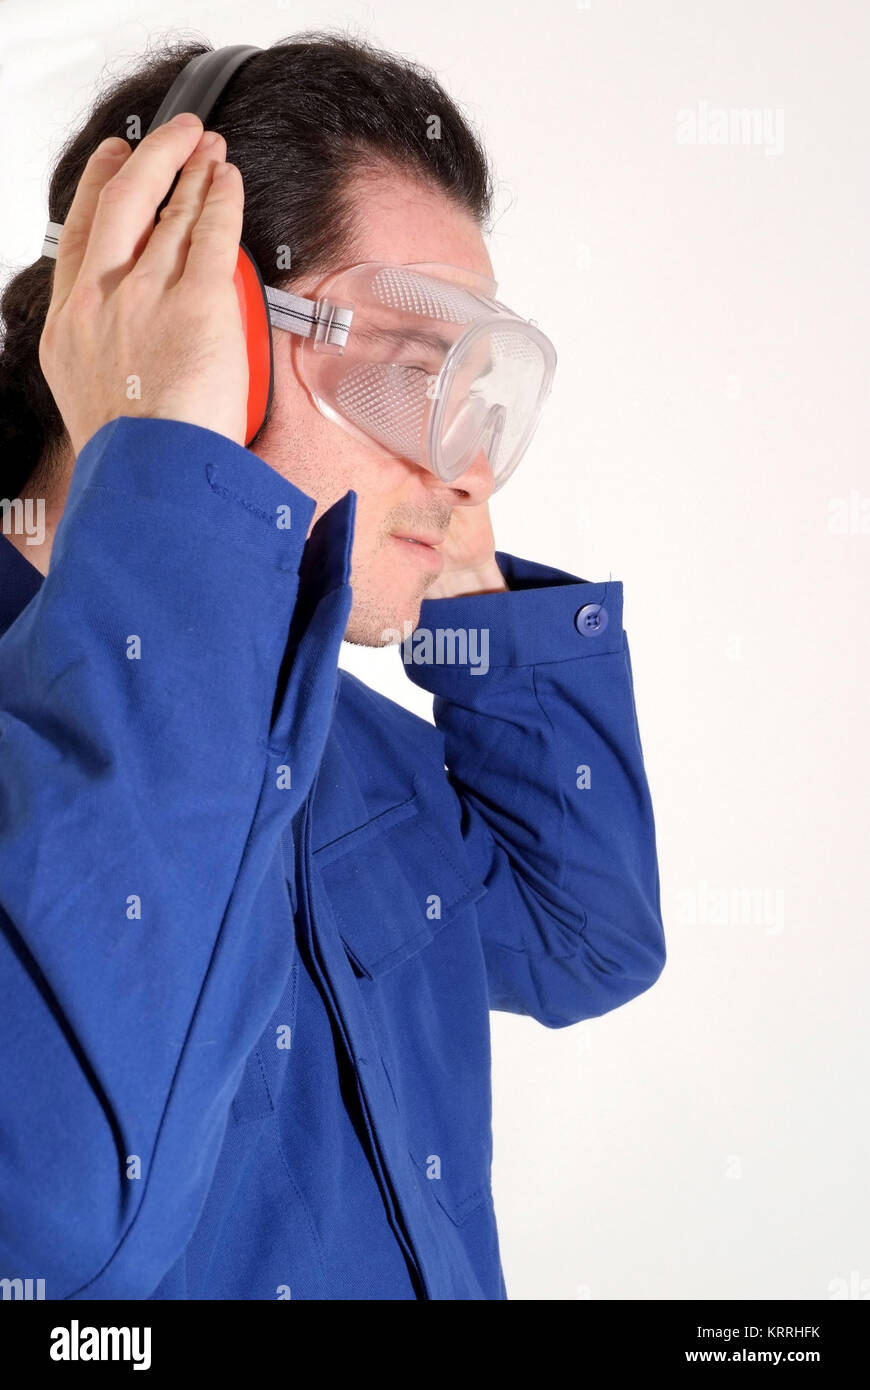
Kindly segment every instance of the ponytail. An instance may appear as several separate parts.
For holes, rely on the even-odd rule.
[[[51,296],[54,261],[43,257],[19,272],[7,283],[0,298],[0,314],[3,324],[0,346],[0,497],[13,499],[21,493],[43,459],[52,453],[65,437],[65,428],[39,363],[39,343]]]

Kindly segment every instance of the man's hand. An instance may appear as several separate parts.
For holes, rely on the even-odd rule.
[[[77,454],[102,425],[121,416],[168,418],[206,427],[245,444],[248,377],[246,346],[234,280],[242,225],[243,191],[239,169],[227,163],[224,137],[204,130],[200,119],[190,113],[156,129],[132,153],[125,139],[105,140],[88,161],[61,233],[51,301],[39,347],[39,361]],[[154,217],[180,169],[180,178],[156,225]]]
[[[507,586],[495,560],[495,543],[488,502],[475,505],[462,505],[454,509],[445,540],[436,548],[445,558],[445,566],[437,579],[426,592],[426,598],[441,598],[480,593],[507,591]]]

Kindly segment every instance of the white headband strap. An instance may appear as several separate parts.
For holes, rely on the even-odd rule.
[[[270,321],[274,327],[305,337],[315,336],[318,342],[340,350],[345,347],[353,314],[353,309],[339,307],[325,299],[313,301],[267,285],[265,290],[270,312]],[[64,225],[48,221],[41,254],[52,259],[57,259],[60,234]]]

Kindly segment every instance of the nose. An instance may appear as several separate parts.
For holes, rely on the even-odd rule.
[[[457,413],[445,437],[446,453],[461,450],[461,456],[468,460],[466,467],[444,486],[453,494],[452,504],[476,505],[486,500],[494,489],[494,471],[489,460],[497,459],[500,445],[506,422],[506,410],[502,403],[487,404],[473,392],[474,398],[466,402],[466,408]]]
[[[429,481],[442,493],[449,494],[448,501],[451,506],[464,505],[471,506],[485,503],[491,495],[495,486],[493,472],[486,452],[481,448],[464,471],[448,483],[431,474],[428,475]]]

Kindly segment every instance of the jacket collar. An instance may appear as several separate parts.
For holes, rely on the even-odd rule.
[[[0,636],[8,629],[41,587],[43,576],[12,544],[4,534],[0,533]]]

